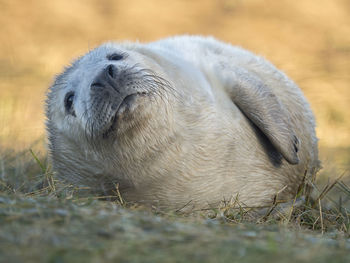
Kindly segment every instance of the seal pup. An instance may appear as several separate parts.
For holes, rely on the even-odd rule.
[[[191,207],[202,208],[218,204],[223,200],[238,198],[241,204],[252,207],[270,205],[277,192],[282,200],[294,197],[306,171],[310,172],[318,167],[318,153],[314,119],[311,109],[302,92],[288,77],[263,58],[241,48],[224,43],[210,37],[190,36],[178,36],[150,43],[106,43],[77,59],[56,78],[47,95],[46,122],[50,156],[56,176],[60,179],[78,186],[87,186],[93,190],[106,194],[114,191],[117,184],[123,198],[127,201],[156,205],[161,208],[178,208],[190,203]]]

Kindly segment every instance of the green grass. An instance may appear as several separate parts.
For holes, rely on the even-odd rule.
[[[120,197],[102,199],[92,195],[86,190],[63,185],[55,180],[48,166],[45,155],[34,151],[14,152],[2,152],[0,156],[0,262],[282,262],[350,262],[350,216],[347,202],[350,198],[350,189],[340,178],[327,183],[322,187],[316,185],[312,182],[306,182],[295,201],[286,205],[276,204],[271,207],[256,209],[225,205],[210,210],[185,213],[174,211],[163,212],[158,210],[141,207],[134,204],[122,203]],[[334,199],[332,192],[338,192],[338,199]]]

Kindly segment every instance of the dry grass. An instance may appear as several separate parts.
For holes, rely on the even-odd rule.
[[[280,203],[277,195],[273,206],[253,208],[241,205],[238,198],[222,202],[221,206],[205,210],[186,212],[180,210],[163,212],[154,207],[150,208],[142,207],[125,201],[117,190],[114,196],[94,196],[86,189],[78,189],[55,180],[44,156],[36,154],[36,149],[20,153],[10,152],[2,153],[0,181],[0,262],[189,262],[280,262],[281,257],[286,262],[347,262],[350,258],[350,212],[349,208],[350,188],[341,178],[329,182],[321,189],[316,186],[313,179],[302,184],[294,200],[289,203]],[[331,192],[335,190],[341,192],[341,198],[333,200]]]
[[[43,135],[43,108],[44,94],[54,75],[74,57],[83,53],[102,42],[110,40],[131,40],[150,41],[176,34],[192,34],[213,35],[218,38],[236,45],[240,45],[266,57],[293,78],[301,87],[310,101],[317,117],[318,125],[318,134],[321,146],[329,148],[337,147],[350,148],[350,120],[347,115],[350,96],[349,82],[350,60],[350,6],[347,0],[322,1],[310,0],[299,1],[285,0],[278,1],[270,0],[224,0],[214,1],[210,0],[192,1],[179,0],[173,1],[149,0],[151,1],[102,0],[53,1],[37,0],[28,2],[0,0],[1,15],[0,20],[0,113],[0,145],[13,147],[13,137],[20,148],[27,147],[33,139]]]
[[[22,150],[28,148],[33,141],[44,137],[44,106],[45,92],[55,74],[74,58],[101,43],[110,40],[131,40],[150,41],[176,34],[193,34],[212,35],[227,42],[244,47],[264,56],[270,60],[294,79],[305,93],[316,115],[318,125],[317,130],[321,148],[321,158],[325,168],[323,174],[336,176],[349,169],[350,159],[350,118],[348,118],[348,109],[350,102],[350,15],[350,6],[347,0],[322,1],[310,0],[299,1],[285,0],[278,1],[270,0],[203,0],[188,1],[182,0],[170,1],[152,0],[148,1],[104,0],[51,1],[37,0],[28,2],[0,0],[1,15],[0,22],[0,148]]]
[[[217,219],[229,224],[251,223],[260,224],[276,224],[306,230],[315,230],[322,233],[336,231],[346,237],[350,238],[350,188],[347,183],[342,180],[344,174],[335,179],[330,180],[321,188],[316,182],[316,173],[310,178],[305,177],[294,199],[288,202],[279,199],[277,192],[272,206],[264,207],[248,207],[239,202],[239,195],[229,200],[223,200],[220,206],[202,210],[189,210],[184,207],[174,211],[163,211],[153,207],[152,209],[128,202],[121,196],[117,185],[113,196],[96,196],[86,188],[77,188],[71,185],[65,185],[55,179],[45,156],[35,154],[36,150],[30,149],[19,154],[15,152],[3,153],[0,167],[2,171],[0,175],[0,195],[7,196],[36,198],[41,197],[58,200],[73,200],[77,202],[92,200],[98,200],[112,202],[124,208],[147,210],[166,217],[195,217]]]

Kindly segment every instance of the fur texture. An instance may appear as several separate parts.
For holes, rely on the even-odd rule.
[[[48,93],[47,106],[47,126],[50,154],[54,170],[59,178],[79,186],[90,186],[93,190],[105,193],[113,191],[117,183],[125,200],[157,205],[163,208],[178,208],[187,204],[191,207],[201,208],[217,204],[221,201],[238,198],[242,205],[253,206],[269,205],[277,192],[281,198],[292,198],[303,179],[305,171],[311,172],[319,167],[314,118],[309,105],[299,88],[284,74],[264,59],[238,47],[223,43],[211,38],[192,36],[179,36],[147,44],[135,43],[107,43],[91,51],[77,60],[61,74],[56,79]],[[75,94],[67,99],[67,94]]]

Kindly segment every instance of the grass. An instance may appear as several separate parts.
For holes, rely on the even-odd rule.
[[[114,197],[100,197],[92,196],[87,189],[77,189],[56,181],[47,163],[46,154],[37,154],[35,149],[21,152],[2,152],[0,162],[0,262],[243,262],[280,262],[282,257],[284,262],[347,262],[350,258],[350,213],[348,203],[350,196],[350,189],[341,177],[327,183],[320,188],[313,180],[304,183],[294,201],[282,205],[276,201],[271,207],[259,208],[249,208],[240,206],[238,200],[234,199],[215,208],[187,213],[180,211],[160,211],[156,208],[146,208],[125,202],[117,191]],[[335,202],[332,190],[342,194]]]
[[[310,102],[317,118],[317,134],[320,139],[320,145],[326,147],[350,147],[350,119],[348,115],[350,92],[349,86],[350,58],[350,21],[348,0],[323,1],[321,5],[315,0],[294,1],[290,0],[223,0],[217,1],[209,0],[193,1],[179,0],[175,1],[143,0],[128,1],[124,0],[113,1],[79,0],[63,0],[57,1],[33,0],[29,2],[0,0],[1,13],[0,22],[0,146],[13,147],[14,141],[17,147],[28,146],[35,137],[42,136],[44,129],[43,103],[45,99],[45,91],[52,81],[54,75],[58,73],[74,58],[81,55],[103,42],[128,40],[152,41],[169,36],[181,34],[190,34],[211,35],[226,42],[243,47],[265,57],[294,80],[301,88]]]

